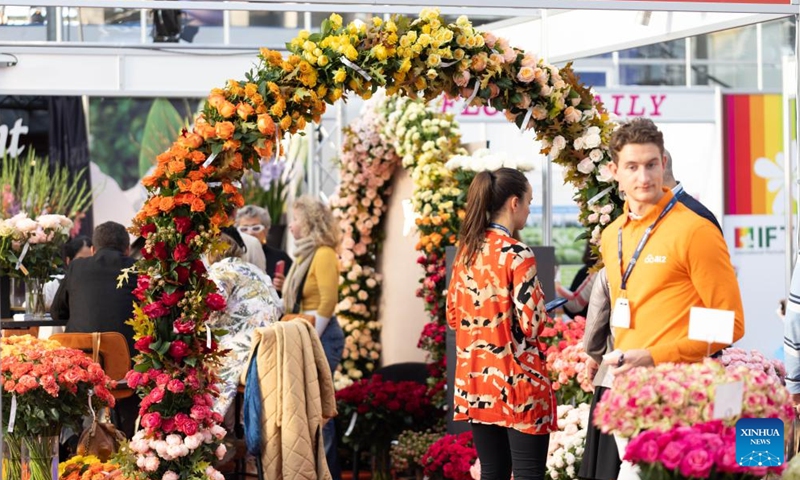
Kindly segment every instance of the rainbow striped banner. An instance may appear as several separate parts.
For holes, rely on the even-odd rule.
[[[783,193],[783,161],[787,158],[783,154],[782,96],[775,94],[732,94],[724,96],[725,165],[726,187],[726,214],[737,215],[775,214],[781,212],[776,210],[776,198]]]

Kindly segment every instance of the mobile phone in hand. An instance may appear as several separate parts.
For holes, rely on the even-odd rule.
[[[275,275],[283,275],[285,270],[285,261],[281,260],[276,263],[275,271]]]

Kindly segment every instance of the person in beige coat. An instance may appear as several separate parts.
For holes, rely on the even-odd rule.
[[[257,329],[254,334],[248,369],[242,375],[242,383],[246,385],[245,398],[245,434],[250,452],[254,453],[254,446],[260,453],[260,477],[272,480],[287,479],[296,480],[330,480],[331,476],[327,465],[322,437],[322,426],[337,414],[333,383],[329,366],[314,326],[300,318]]]

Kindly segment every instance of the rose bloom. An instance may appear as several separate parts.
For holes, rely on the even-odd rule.
[[[233,116],[236,112],[236,107],[230,102],[226,100],[219,105],[218,110],[221,115],[225,118],[229,118]]]
[[[215,130],[216,134],[220,139],[227,140],[231,138],[235,130],[235,127],[233,123],[226,121],[222,122],[218,122],[215,126]]]
[[[535,78],[535,73],[534,68],[525,66],[527,67],[522,67],[519,71],[517,75],[517,79],[521,82],[528,83],[532,82]]]
[[[564,111],[564,116],[565,120],[569,123],[574,123],[580,121],[582,115],[581,111],[572,106],[568,106]]]

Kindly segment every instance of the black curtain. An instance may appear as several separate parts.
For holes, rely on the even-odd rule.
[[[91,184],[89,168],[90,160],[86,122],[86,118],[81,97],[48,97],[49,123],[49,157],[51,165],[68,167],[69,171],[76,175],[75,180],[81,182],[91,189]],[[81,222],[80,234],[86,235],[91,238],[93,230],[93,212],[90,206]],[[83,170],[83,175],[77,178],[77,174]]]

